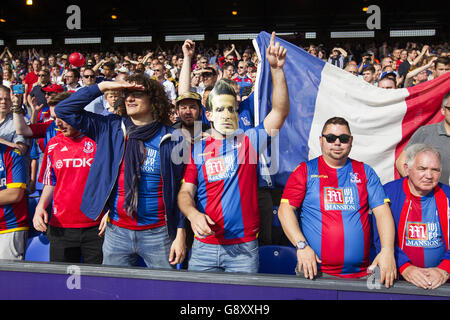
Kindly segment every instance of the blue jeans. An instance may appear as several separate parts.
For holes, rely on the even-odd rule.
[[[230,245],[224,245],[206,244],[194,239],[188,269],[192,271],[220,271],[231,272],[254,273],[258,273],[259,261],[259,253],[257,240],[245,243]]]
[[[168,263],[171,243],[166,226],[150,229],[137,231],[123,228],[114,225],[108,222],[103,245],[103,265],[128,266],[135,266],[139,255],[144,261],[148,268],[157,268],[172,269],[175,268]]]

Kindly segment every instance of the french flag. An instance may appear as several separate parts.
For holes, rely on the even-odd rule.
[[[283,189],[290,174],[300,163],[321,155],[319,139],[323,125],[329,118],[336,116],[345,118],[349,123],[354,140],[350,157],[368,164],[377,172],[383,184],[400,177],[395,168],[395,162],[416,129],[421,126],[442,121],[443,117],[440,111],[443,97],[450,89],[450,71],[435,79],[410,88],[388,90],[374,86],[348,72],[317,58],[300,48],[278,37],[278,42],[287,49],[287,57],[284,67],[290,98],[290,113],[279,133],[278,159],[274,161],[276,153],[272,152],[271,160],[266,161],[269,167],[276,162],[276,173],[265,177],[268,184]],[[269,45],[271,34],[262,31],[252,42],[259,56],[259,65],[255,88],[255,125],[259,124],[271,110],[272,83],[269,64],[266,59],[266,50]]]

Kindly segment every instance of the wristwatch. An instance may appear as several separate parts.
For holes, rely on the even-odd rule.
[[[309,245],[307,241],[298,241],[296,245],[297,248],[301,250],[305,248],[305,247]]]
[[[21,105],[14,105],[11,107],[11,111],[14,113],[23,114],[25,113]]]

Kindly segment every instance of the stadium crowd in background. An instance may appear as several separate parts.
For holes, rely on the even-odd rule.
[[[9,188],[23,190],[0,200],[0,208],[5,213],[0,219],[0,248],[6,241],[19,243],[15,257],[23,260],[27,235],[23,201],[33,194],[40,198],[43,192],[45,198],[38,206],[38,214],[30,224],[30,230],[46,231],[45,225],[50,221],[52,253],[53,261],[77,261],[81,254],[71,254],[70,259],[64,260],[64,247],[71,247],[70,243],[60,244],[67,229],[72,227],[90,231],[90,238],[102,237],[106,228],[107,234],[102,254],[117,265],[134,265],[137,259],[124,258],[133,248],[123,248],[122,256],[112,256],[121,236],[132,236],[133,232],[145,229],[118,205],[128,199],[126,166],[119,165],[125,160],[114,158],[112,149],[100,148],[103,158],[110,151],[115,173],[98,170],[115,189],[106,190],[101,200],[112,204],[110,210],[92,218],[93,223],[82,223],[87,218],[75,210],[81,222],[62,219],[52,223],[47,211],[54,195],[54,205],[66,200],[61,184],[66,183],[80,204],[83,191],[77,190],[74,184],[84,185],[88,176],[87,172],[78,180],[70,180],[60,168],[66,162],[60,152],[52,152],[56,143],[66,146],[70,138],[77,138],[76,149],[92,155],[83,158],[81,164],[91,163],[95,150],[95,141],[105,126],[112,130],[108,144],[130,144],[128,137],[119,137],[121,129],[120,117],[129,118],[126,111],[131,99],[139,101],[143,97],[132,91],[126,80],[135,81],[153,95],[164,92],[166,101],[159,104],[166,114],[151,118],[161,123],[164,132],[171,133],[170,127],[186,129],[190,135],[192,146],[195,141],[193,122],[201,119],[203,132],[213,125],[211,104],[216,94],[215,87],[217,82],[235,92],[236,120],[242,130],[254,127],[254,92],[259,60],[250,43],[209,47],[185,45],[132,52],[84,51],[85,63],[78,68],[69,62],[70,53],[76,50],[67,48],[61,51],[34,49],[15,51],[5,47],[0,55],[1,62],[0,105],[0,169],[8,167],[8,175],[2,183],[0,193]],[[382,45],[354,43],[337,44],[329,49],[315,44],[301,46],[304,50],[322,60],[346,71],[373,85],[386,89],[407,88],[436,78],[450,70],[450,56],[448,43],[431,45],[412,42],[390,44],[384,41]],[[279,205],[283,190],[268,189],[259,184],[257,198],[260,214],[258,245],[282,244],[291,245],[281,227],[273,227],[273,207]],[[170,248],[169,239],[189,239],[189,235],[177,233],[184,223],[184,217],[173,214],[169,232],[161,228],[163,235],[153,246],[159,247],[163,243],[162,250],[171,255],[170,263],[158,261],[155,265],[169,268],[180,261],[186,254],[184,245],[178,244],[176,248]],[[152,165],[148,164],[148,172],[151,185],[144,195],[158,194],[158,201],[163,201],[161,181],[152,176],[155,161],[162,161],[158,149],[159,142],[146,139],[145,152],[152,155]],[[423,273],[417,281],[410,271],[404,278],[422,288],[434,288],[448,280],[449,263],[440,264],[446,270],[428,284]],[[440,138],[448,142],[450,134],[450,109],[447,95],[442,106],[443,119]],[[161,202],[146,204],[158,211],[158,215],[144,218],[160,226],[168,208]],[[62,101],[75,109],[79,119],[60,111],[55,115],[55,104]],[[101,260],[90,257],[97,252],[103,241],[94,240],[93,251],[87,251],[84,257],[101,264]],[[138,122],[121,124],[135,133],[145,136],[136,129],[149,123],[147,118],[143,124]],[[448,149],[438,161],[448,178]],[[3,235],[9,231],[21,231],[20,239],[6,239]],[[15,84],[23,84],[24,94],[11,94]],[[138,161],[126,152],[129,146],[119,148],[126,159]],[[111,123],[102,118],[113,114],[119,115]],[[193,225],[196,238],[202,239],[198,226]],[[332,143],[345,144],[341,136],[336,136]],[[83,136],[79,131],[92,133],[93,140]],[[22,216],[10,217],[15,210],[22,211]],[[445,190],[447,200],[450,195],[446,186],[438,185]],[[155,258],[145,257],[147,264],[152,264]],[[54,138],[62,131],[66,138]],[[192,205],[196,189],[191,188]],[[159,130],[155,138],[164,139]],[[399,171],[405,176],[402,161]],[[150,88],[159,83],[160,89]],[[118,229],[123,229],[123,235],[118,234]],[[438,178],[432,181],[436,188]],[[15,256],[10,252],[3,257]],[[36,183],[38,175],[42,184]],[[192,166],[191,175],[197,170]],[[169,199],[175,201],[176,194]],[[412,159],[408,164],[411,171]],[[73,95],[60,93],[78,93]],[[107,138],[102,136],[104,144]],[[74,159],[73,166],[78,167]],[[30,211],[29,216],[36,214]]]

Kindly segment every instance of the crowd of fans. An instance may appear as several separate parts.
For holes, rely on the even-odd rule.
[[[85,69],[91,69],[97,77],[96,82],[113,79],[118,74],[130,74],[142,72],[163,82],[172,104],[176,98],[177,93],[176,88],[183,60],[181,49],[177,47],[164,50],[160,48],[137,53],[101,52],[82,52],[85,57],[85,65],[79,68],[70,65],[68,57],[71,52],[49,53],[42,49],[29,49],[12,53],[6,46],[0,55],[1,61],[2,84],[8,87],[12,84],[26,84],[29,94],[34,84],[50,83],[62,85],[69,91],[93,83],[84,77]],[[342,47],[335,47],[327,51],[323,45],[312,44],[302,47],[310,54],[350,72],[377,86],[381,79],[387,77],[395,80],[395,88],[412,86],[431,79],[448,70],[449,47],[447,42],[435,45],[422,44],[415,42],[408,42],[404,45],[383,43],[379,48],[375,43],[364,45],[347,43]],[[222,78],[231,79],[237,82],[243,87],[250,87],[255,80],[258,58],[250,44],[236,48],[234,43],[220,51],[218,43],[216,49],[199,47],[194,58],[192,70],[192,87],[203,90],[209,70],[217,76],[216,80]],[[49,78],[39,79],[38,73],[41,69],[49,74]],[[248,96],[250,88],[244,91],[244,97]],[[438,62],[442,66],[435,68]]]

